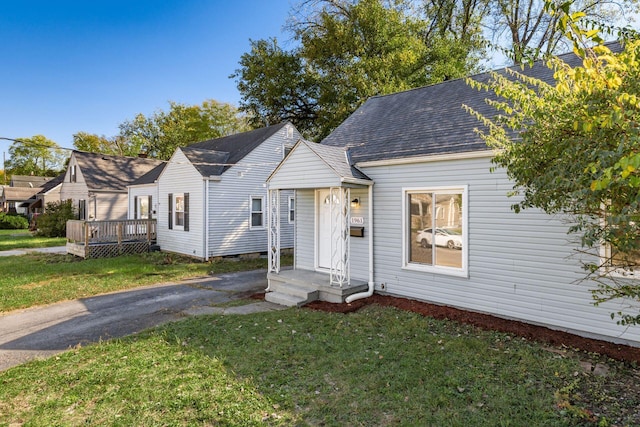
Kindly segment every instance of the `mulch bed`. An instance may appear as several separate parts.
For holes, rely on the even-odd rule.
[[[613,359],[640,364],[640,348],[587,338],[565,332],[555,330],[518,321],[504,319],[489,315],[403,298],[375,294],[371,297],[355,301],[350,304],[344,303],[339,304],[317,301],[306,304],[304,308],[329,312],[346,313],[354,312],[368,305],[375,304],[382,306],[390,306],[424,315],[438,319],[447,319],[475,326],[484,329],[509,333],[535,341],[551,345],[605,355]],[[252,296],[257,299],[264,298],[264,293]]]

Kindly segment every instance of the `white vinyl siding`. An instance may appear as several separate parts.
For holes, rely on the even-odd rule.
[[[287,157],[285,167],[281,168],[269,179],[269,188],[291,188],[292,184],[295,183],[295,188],[321,188],[341,185],[340,177],[321,159],[304,144],[299,144]]]
[[[158,211],[156,217],[158,226],[157,235],[158,244],[163,251],[175,252],[204,259],[204,200],[203,196],[204,182],[202,177],[179,149],[174,154],[158,179]],[[188,231],[173,224],[173,229],[169,229],[169,208],[168,201],[169,194],[173,195],[175,205],[175,195],[189,194],[188,211]]]
[[[568,226],[562,220],[532,209],[516,214],[509,207],[517,201],[506,196],[513,187],[502,170],[490,173],[491,163],[489,158],[371,167],[363,168],[363,172],[374,180],[375,222],[374,250],[376,287],[392,294],[482,312],[591,336],[640,342],[640,328],[618,326],[610,317],[611,312],[625,309],[628,302],[614,301],[594,307],[589,289],[593,283],[577,283],[586,276],[574,250],[579,243],[569,241],[572,237],[567,235]],[[403,244],[402,204],[404,187],[449,187],[453,184],[468,187],[468,277],[459,277],[405,269],[402,264]],[[351,245],[351,261],[365,257],[366,253]]]
[[[209,256],[221,256],[260,252],[266,252],[268,248],[267,235],[267,192],[265,181],[282,159],[284,146],[293,141],[286,137],[286,126],[262,143],[237,164],[231,167],[222,174],[219,181],[210,181],[208,201],[209,235],[208,242]],[[294,194],[292,190],[281,191],[280,204],[280,248],[293,248],[293,224],[289,224],[287,216],[288,198]],[[251,197],[263,197],[264,225],[258,228],[250,226]],[[301,136],[294,130],[294,142]]]
[[[141,218],[140,207],[134,206],[137,200],[139,205],[141,200],[151,200],[151,203],[148,208],[149,218],[153,219],[157,218],[158,190],[156,184],[145,184],[143,185],[129,186],[129,204],[128,219],[136,219],[136,213],[138,218]]]
[[[296,190],[296,219],[295,223],[296,229],[294,248],[295,248],[295,268],[300,269],[313,270],[315,266],[315,193],[314,189]]]
[[[358,256],[350,256],[350,275],[352,280],[368,281],[369,257],[368,258],[369,248],[370,221],[368,215],[369,211],[368,188],[352,188],[350,191],[351,199],[359,198],[359,206],[355,207],[352,206],[350,210],[351,214],[351,218],[362,218],[363,222],[362,227],[364,227],[364,237],[350,237],[350,252]]]

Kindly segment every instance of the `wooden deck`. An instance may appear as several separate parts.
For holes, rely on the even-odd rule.
[[[92,258],[111,257],[125,254],[140,253],[149,251],[150,246],[156,242],[156,219],[146,220],[137,219],[137,220],[105,221],[85,221],[73,220],[67,221],[67,253],[86,258]]]

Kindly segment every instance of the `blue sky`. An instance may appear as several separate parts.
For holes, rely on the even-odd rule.
[[[72,148],[72,134],[81,131],[108,136],[117,134],[119,124],[141,113],[148,115],[159,109],[167,110],[169,100],[187,104],[198,104],[208,98],[237,105],[240,98],[235,82],[228,77],[238,68],[239,57],[250,49],[249,40],[277,37],[286,49],[287,36],[282,30],[294,1],[285,0],[15,0],[0,2],[0,137],[23,138],[41,134],[64,147]],[[0,151],[7,152],[10,142],[0,140]]]

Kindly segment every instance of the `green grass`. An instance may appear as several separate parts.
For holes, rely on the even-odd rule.
[[[201,316],[177,322],[131,337],[72,350],[45,361],[36,361],[0,373],[0,425],[208,425],[249,426],[253,425],[396,426],[540,426],[591,425],[595,422],[586,409],[566,404],[565,397],[600,384],[600,389],[634,374],[631,370],[609,360],[610,374],[601,380],[581,370],[577,356],[556,354],[526,340],[447,321],[440,321],[392,308],[371,306],[348,315],[297,309],[240,316]],[[599,425],[608,425],[606,420],[618,420],[617,425],[637,425],[639,418],[620,417],[619,408],[598,416]],[[624,394],[632,414],[640,401],[627,398],[631,391],[623,389],[611,396],[617,401]]]
[[[71,255],[51,254],[29,254],[21,256],[0,257],[0,296],[0,313],[17,309],[86,297],[103,293],[133,288],[141,286],[174,281],[205,275],[267,268],[267,259],[235,260],[223,260],[209,263],[195,262],[185,257],[157,252],[112,258],[90,259],[85,260]],[[291,257],[283,257],[283,265],[291,264]]]
[[[50,238],[33,236],[32,233],[27,230],[0,230],[0,251],[16,249],[32,248],[43,247],[62,246],[66,244],[66,238]]]

